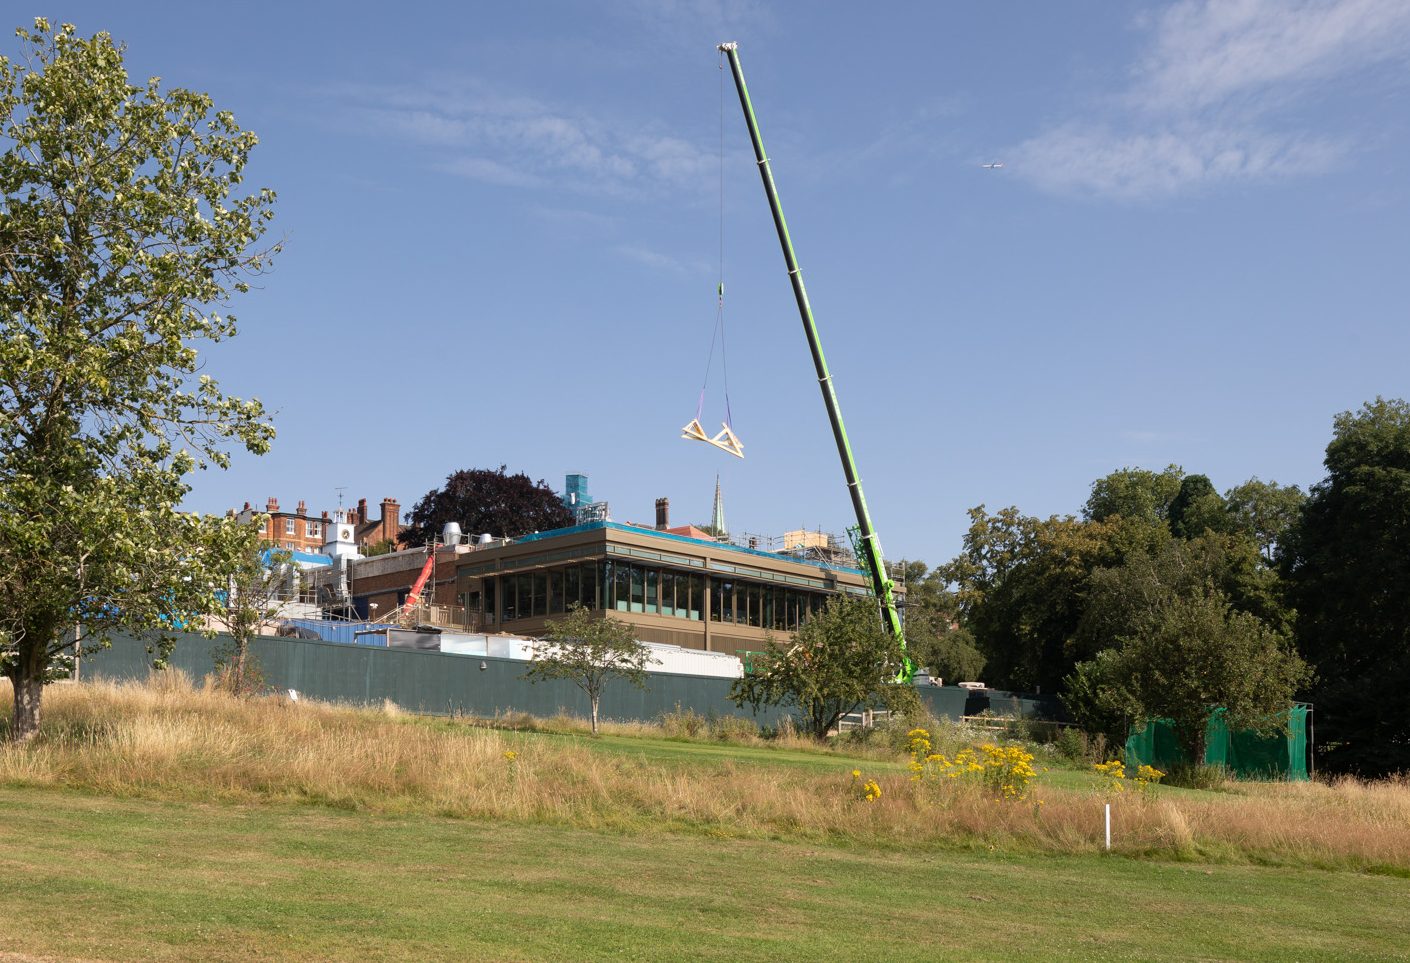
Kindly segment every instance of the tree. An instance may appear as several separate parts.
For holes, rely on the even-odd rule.
[[[833,596],[823,609],[802,625],[787,644],[767,640],[765,652],[755,658],[752,672],[733,683],[730,695],[737,705],[751,704],[756,711],[764,705],[796,707],[801,714],[803,725],[816,739],[823,740],[843,716],[875,702],[900,705],[915,698],[914,687],[893,682],[901,667],[901,652],[895,640],[882,628],[873,599]]]
[[[1171,504],[1179,492],[1184,473],[1179,466],[1171,465],[1159,473],[1139,468],[1124,468],[1113,472],[1093,483],[1090,495],[1083,509],[1083,517],[1091,521],[1102,521],[1116,516],[1163,525],[1168,519]]]
[[[915,664],[927,667],[937,677],[958,680],[978,680],[985,665],[985,658],[975,645],[972,632],[958,624],[958,602],[954,593],[949,590],[940,570],[929,571],[923,562],[911,561],[903,563],[905,571],[905,635],[909,654]]]
[[[41,18],[19,32],[21,58],[0,58],[0,190],[0,562],[0,662],[15,691],[12,737],[25,739],[38,729],[44,680],[54,658],[86,635],[100,644],[116,628],[159,633],[158,656],[164,655],[172,630],[215,608],[220,571],[236,554],[237,522],[177,512],[191,469],[228,465],[228,444],[262,454],[274,435],[260,403],[227,396],[202,368],[197,345],[235,335],[236,319],[221,308],[274,253],[254,249],[272,214],[272,191],[238,195],[246,160],[257,139],[200,92],[129,84],[121,50],[105,32],[86,39]]]
[[[1229,516],[1224,501],[1206,475],[1194,474],[1182,478],[1177,496],[1171,501],[1168,512],[1168,518],[1172,534],[1179,538],[1193,538],[1210,531],[1217,532],[1227,531],[1230,527]]]
[[[1293,615],[1286,607],[1278,574],[1265,565],[1252,537],[1209,533],[1190,540],[1170,539],[1154,552],[1134,552],[1121,565],[1097,570],[1092,575],[1088,600],[1072,641],[1072,652],[1084,660],[1103,650],[1118,647],[1122,639],[1142,631],[1153,613],[1176,598],[1194,598],[1211,586],[1218,590],[1234,609],[1254,615],[1280,635],[1290,635]]]
[[[1276,560],[1279,548],[1284,542],[1287,534],[1299,521],[1306,496],[1298,486],[1280,486],[1274,481],[1264,482],[1255,477],[1244,483],[1228,490],[1224,497],[1234,530],[1249,534],[1256,540],[1266,563],[1272,565]]]
[[[402,545],[408,547],[420,546],[439,537],[446,522],[457,522],[466,534],[488,533],[498,536],[514,537],[573,525],[573,514],[564,506],[560,497],[542,480],[534,482],[525,474],[508,475],[506,465],[496,470],[478,469],[459,470],[449,475],[441,488],[429,491],[412,509],[400,538]]]
[[[1068,647],[1084,613],[1091,574],[1099,568],[1118,565],[1129,554],[1149,551],[1170,539],[1165,523],[1116,515],[1097,521],[1083,521],[1070,517],[1037,518],[1023,515],[1012,506],[990,516],[981,505],[970,512],[972,522],[961,554],[941,569],[943,579],[955,585],[961,625],[973,633],[976,646],[988,661],[985,680],[1008,688],[1056,690],[1076,660]]]
[[[1109,686],[1108,693],[1098,692],[1098,705],[1109,711],[1126,712],[1137,725],[1159,718],[1171,719],[1176,737],[1187,758],[1199,765],[1205,757],[1207,723],[1211,709],[1222,706],[1229,728],[1272,734],[1285,724],[1284,715],[1308,669],[1284,638],[1253,615],[1232,609],[1222,594],[1209,585],[1197,595],[1171,595],[1154,606],[1138,630],[1121,641],[1121,647],[1100,657],[1109,663],[1092,671],[1079,667],[1078,676],[1090,672],[1100,686]]]
[[[1297,611],[1297,634],[1301,650],[1317,671],[1318,681],[1312,692],[1317,718],[1317,733],[1327,767],[1372,777],[1410,770],[1410,603],[1410,405],[1404,400],[1379,399],[1337,416],[1325,456],[1326,478],[1312,488],[1298,523],[1290,530],[1280,552],[1291,601]]]
[[[568,679],[585,692],[590,702],[592,733],[598,733],[599,706],[601,695],[610,680],[620,678],[640,688],[645,688],[647,667],[653,662],[649,649],[635,639],[633,627],[629,624],[575,605],[564,618],[547,621],[547,641],[536,644],[526,678],[533,682],[551,679]]]
[[[281,619],[282,604],[288,595],[291,576],[291,553],[271,548],[259,540],[265,516],[259,516],[248,528],[248,535],[241,545],[228,574],[224,604],[212,618],[212,623],[231,636],[230,648],[217,659],[217,669],[221,671],[223,685],[234,695],[245,695],[259,690],[258,671],[251,671],[250,642]]]

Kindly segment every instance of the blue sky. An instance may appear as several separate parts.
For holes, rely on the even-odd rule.
[[[1410,7],[1401,0],[1112,4],[677,3],[388,4],[50,4],[45,15],[126,41],[132,75],[205,90],[262,138],[246,183],[275,188],[284,253],[256,291],[234,305],[243,333],[211,353],[209,370],[233,393],[259,396],[277,412],[274,451],[195,478],[189,506],[211,512],[276,495],[285,505],[395,496],[408,506],[455,468],[507,464],[560,487],[565,471],[585,471],[618,520],[651,520],[654,497],[671,496],[674,522],[705,521],[719,471],[732,530],[772,534],[802,526],[841,531],[852,519],[835,452],[736,101],[724,99],[724,240],[731,405],[746,461],[677,438],[694,413],[713,326],[720,218],[720,40],[737,40],[873,511],[888,556],[943,561],[959,549],[969,506],[1017,504],[1031,514],[1076,512],[1094,478],[1121,466],[1180,464],[1226,488],[1252,476],[1305,485],[1317,481],[1333,415],[1378,395],[1405,397],[1410,283]],[[717,425],[723,408],[717,367],[703,420]]]

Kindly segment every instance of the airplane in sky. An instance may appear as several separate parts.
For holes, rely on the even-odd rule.
[[[1005,165],[1001,162],[996,162],[992,163],[988,163],[980,165],[985,169],[990,170],[1002,169]]]

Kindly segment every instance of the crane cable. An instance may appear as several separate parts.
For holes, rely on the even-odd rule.
[[[724,54],[721,50],[719,62],[719,109],[718,246],[717,315],[704,377],[697,404],[696,421],[700,421],[703,411],[703,405],[712,367],[716,342],[720,345],[725,406],[725,426],[733,429],[729,395],[724,304],[724,116],[725,109],[724,76]]]

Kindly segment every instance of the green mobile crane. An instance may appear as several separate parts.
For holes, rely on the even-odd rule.
[[[910,682],[914,669],[906,653],[903,629],[894,594],[894,584],[887,574],[878,537],[872,525],[855,460],[841,415],[840,408],[791,240],[740,63],[736,43],[721,43],[717,48],[727,57],[749,132],[754,152],[783,253],[798,310],[803,324],[857,520],[855,542],[859,560],[870,578],[885,629],[895,638],[901,650],[902,667],[897,682]]]

